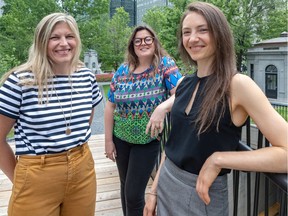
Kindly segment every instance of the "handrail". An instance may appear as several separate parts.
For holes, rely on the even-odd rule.
[[[288,182],[288,177],[287,173],[264,173],[265,175],[277,185],[287,194],[288,194],[287,188]],[[249,151],[253,150],[252,148],[245,144],[245,142],[241,141],[240,140],[237,151]]]
[[[288,184],[288,177],[286,173],[269,173],[255,172],[254,191],[252,191],[252,180],[251,175],[254,172],[250,172],[238,170],[233,170],[233,216],[238,216],[239,193],[239,172],[245,173],[247,177],[246,180],[246,194],[247,192],[246,201],[247,208],[246,211],[247,216],[253,215],[254,216],[258,215],[262,207],[260,207],[259,198],[260,193],[259,192],[260,188],[261,174],[265,175],[265,201],[264,208],[265,216],[268,216],[269,212],[269,182],[273,183],[279,189],[280,195],[280,203],[279,216],[287,216],[287,202],[288,194],[287,190]],[[251,144],[251,123],[249,117],[246,122],[246,142],[240,140],[238,146],[237,151],[252,151]],[[168,137],[169,136],[171,127],[170,116],[168,115],[165,120],[165,126],[162,135],[161,146],[161,150],[163,150]],[[268,141],[258,129],[257,145],[256,149],[263,148],[263,139],[265,139],[265,147],[270,145]],[[160,154],[157,164],[159,164],[161,155]],[[251,204],[253,203],[253,209],[251,205]],[[156,170],[158,167],[156,165]]]
[[[288,183],[288,177],[287,173],[263,173],[271,180],[288,195],[287,187]]]

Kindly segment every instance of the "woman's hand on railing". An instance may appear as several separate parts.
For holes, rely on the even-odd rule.
[[[200,198],[207,206],[210,202],[209,189],[217,177],[221,170],[221,168],[216,165],[215,160],[217,152],[208,157],[208,158],[203,165],[198,176],[196,186],[196,190]]]
[[[144,208],[143,215],[144,216],[156,216],[156,211],[157,199],[157,195],[152,193],[147,193],[146,203]]]

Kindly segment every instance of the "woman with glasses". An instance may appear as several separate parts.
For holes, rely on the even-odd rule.
[[[128,42],[128,46],[126,54],[126,60],[117,70],[112,79],[105,109],[105,143],[106,157],[117,163],[121,184],[121,198],[123,211],[124,215],[135,216],[142,215],[145,202],[144,196],[146,186],[154,166],[160,150],[160,143],[157,130],[160,129],[154,128],[158,136],[151,137],[145,133],[145,129],[150,117],[154,110],[159,104],[167,99],[167,93],[174,94],[176,84],[181,77],[179,70],[174,61],[161,46],[161,45],[153,30],[146,26],[138,26],[134,30]]]

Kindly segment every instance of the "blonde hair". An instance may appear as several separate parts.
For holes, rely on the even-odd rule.
[[[25,78],[21,79],[19,84],[26,86],[38,86],[38,92],[39,102],[42,102],[44,89],[47,93],[48,98],[48,88],[49,80],[54,74],[52,69],[53,67],[53,62],[49,59],[47,51],[48,42],[52,32],[55,27],[58,23],[65,22],[69,27],[74,34],[77,42],[75,49],[75,54],[71,61],[71,67],[69,71],[69,75],[80,66],[85,65],[80,61],[81,45],[81,41],[78,27],[76,22],[74,18],[68,14],[62,13],[53,13],[44,17],[38,24],[35,30],[33,42],[29,50],[29,56],[27,62],[8,71],[2,78],[1,82],[5,81],[11,73],[15,72],[30,71],[33,73],[34,77],[33,79],[29,78]]]

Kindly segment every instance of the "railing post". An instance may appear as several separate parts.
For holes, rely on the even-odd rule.
[[[265,216],[270,216],[268,215],[269,209],[269,196],[265,196],[264,209]],[[269,182],[266,176],[265,178],[265,194],[269,194]]]
[[[265,216],[269,216],[269,196],[265,196],[264,210]],[[267,177],[265,175],[265,194],[269,194],[269,181]],[[265,147],[268,147],[269,146],[269,142],[265,137]]]
[[[251,214],[251,195],[250,197],[251,193],[251,174],[249,171],[247,174],[247,182],[246,180],[247,186],[247,216],[250,216]],[[251,120],[249,116],[246,121],[246,142],[249,147],[251,147],[251,124],[250,120]]]
[[[282,193],[280,206],[280,210],[279,215],[282,216],[287,216],[287,194],[283,193]]]
[[[258,214],[259,197],[260,185],[260,173],[256,172],[255,183],[255,188],[254,201],[253,216],[257,216]],[[260,131],[259,129],[258,134],[258,144],[257,149],[258,149],[262,148],[263,142],[263,135]]]
[[[234,199],[233,206],[233,216],[237,216],[238,214],[238,207],[239,197],[238,199],[239,195],[239,171],[235,170],[233,170],[233,201]]]

